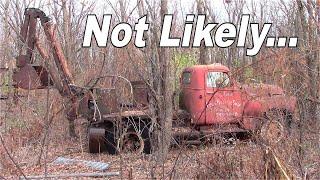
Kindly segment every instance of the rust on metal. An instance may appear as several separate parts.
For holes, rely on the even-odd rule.
[[[126,111],[114,113],[104,114],[103,117],[105,119],[111,119],[117,117],[139,117],[143,119],[145,118],[149,118],[151,113],[147,110],[129,110],[131,111]]]
[[[20,51],[17,60],[17,69],[13,77],[16,87],[27,89],[44,88],[54,83],[60,94],[69,102],[66,107],[67,120],[71,121],[76,119],[82,112],[90,122],[89,133],[89,151],[95,153],[106,150],[113,153],[117,151],[115,144],[122,150],[128,149],[142,152],[149,148],[151,138],[148,138],[151,133],[149,128],[156,118],[151,119],[149,105],[148,93],[149,89],[146,83],[142,81],[131,81],[133,98],[126,93],[124,97],[120,96],[115,85],[114,75],[112,81],[106,83],[111,85],[103,84],[101,88],[95,85],[87,88],[75,86],[66,58],[63,53],[61,45],[56,36],[55,26],[50,19],[40,9],[28,8],[25,13],[25,19],[21,28],[20,39],[25,45]],[[232,79],[228,67],[216,63],[209,65],[198,65],[186,68],[182,73],[181,82],[181,106],[187,113],[176,113],[174,119],[184,119],[173,128],[173,135],[177,136],[182,139],[186,137],[189,142],[197,144],[202,142],[201,138],[218,134],[254,131],[262,126],[262,130],[272,138],[278,136],[282,126],[277,123],[266,125],[261,119],[271,109],[278,109],[282,112],[286,111],[293,113],[296,107],[296,98],[285,94],[283,89],[276,85],[259,84],[241,85]],[[48,54],[36,38],[36,28],[38,18],[42,25],[53,56],[52,63]],[[47,70],[41,66],[32,66],[34,45],[38,50],[41,56],[48,63]],[[138,132],[134,131],[130,124],[134,123],[138,127],[144,127]],[[268,118],[272,121],[276,118]],[[25,53],[21,50],[25,48]]]
[[[286,95],[283,90],[283,89],[278,86],[265,84],[260,84],[240,85],[229,77],[230,70],[226,67],[220,64],[214,64],[210,65],[198,65],[187,68],[183,71],[181,81],[183,100],[183,107],[190,113],[193,125],[206,126],[220,124],[240,123],[244,129],[252,130],[260,124],[258,122],[266,112],[272,109],[278,109],[289,113],[293,113],[296,105],[296,97]],[[223,87],[215,86],[209,75],[211,75],[215,81],[219,78],[229,78],[228,82],[232,82]]]
[[[120,153],[134,153],[139,154],[143,152],[144,148],[144,142],[142,137],[140,133],[133,130],[126,132],[121,135],[120,140]]]
[[[16,71],[13,75],[14,86],[18,88],[34,90],[32,89],[41,89],[45,87],[53,85],[53,84],[52,80],[47,76],[49,76],[47,71],[46,70],[46,69],[41,66],[32,66],[28,64]]]
[[[41,86],[34,80],[30,78],[38,79],[34,70],[30,69],[30,67],[25,67],[32,63],[32,57],[35,44],[36,45],[42,57],[47,60],[49,57],[37,42],[36,33],[37,19],[40,19],[41,24],[43,27],[47,38],[53,51],[54,60],[60,74],[62,81],[63,87],[63,91],[59,90],[61,91],[63,96],[73,96],[68,84],[73,84],[72,77],[68,67],[66,59],[63,54],[62,48],[60,44],[56,39],[54,30],[54,26],[51,21],[49,17],[46,16],[44,12],[38,9],[34,8],[27,8],[25,12],[25,18],[23,24],[21,28],[20,37],[21,42],[26,44],[26,53],[24,56],[21,48],[19,55],[17,59],[17,65],[18,69],[16,77],[17,83],[22,85],[19,87],[29,89],[31,83],[31,87]],[[60,81],[56,77],[52,77],[56,74],[50,70],[49,72],[57,86]],[[23,75],[31,77],[23,79]],[[27,82],[21,82],[25,80]],[[41,75],[39,78],[42,79]]]
[[[58,90],[60,94],[63,94],[63,84],[62,86],[61,81],[58,75],[59,73],[54,69],[56,68],[51,68],[49,67],[48,69],[51,79],[52,77],[52,82],[53,80],[55,86]],[[48,66],[52,66],[53,65],[50,61],[50,58],[48,54],[45,50],[41,45],[37,39],[35,44],[42,58],[47,62]]]
[[[27,65],[27,56],[25,55],[20,55],[17,57],[16,66],[19,67],[25,67],[23,66]]]
[[[53,54],[55,63],[59,70],[59,72],[62,72],[62,75],[61,73],[63,80],[62,80],[64,88],[64,89],[66,92],[66,94],[71,95],[72,93],[69,87],[69,84],[74,84],[73,80],[70,72],[68,66],[66,59],[63,54],[63,52],[60,44],[56,39],[55,31],[54,30],[54,25],[50,22],[52,21],[48,21],[43,24],[43,25],[45,33],[47,38],[50,43],[50,45],[53,50]]]
[[[135,106],[141,107],[145,107],[148,106],[149,103],[148,98],[148,90],[146,86],[145,82],[141,81],[131,81],[131,82],[133,89],[133,95]]]
[[[100,128],[90,127],[89,130],[88,134],[89,144],[89,152],[93,153],[97,153],[102,152],[105,150],[105,130],[104,128]]]
[[[68,66],[66,58],[64,56],[61,45],[56,39],[55,28],[49,17],[44,12],[39,9],[33,8],[27,8],[25,11],[25,18],[20,30],[20,39],[23,44],[19,52],[19,56],[17,58],[17,68],[13,76],[15,87],[26,89],[34,89],[45,88],[50,85],[55,85],[61,95],[71,103],[68,103],[66,111],[68,120],[72,121],[76,119],[78,115],[78,96],[71,89],[70,84],[74,83],[70,72]],[[46,37],[50,44],[53,55],[54,67],[47,66],[48,71],[42,67],[33,65],[33,51],[36,45],[43,59],[48,62],[49,66],[51,64],[49,55],[46,52],[40,45],[36,37],[37,23],[39,19],[43,27]],[[55,71],[55,67],[57,67],[57,71]]]

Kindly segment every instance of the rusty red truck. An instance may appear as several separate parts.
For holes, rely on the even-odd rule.
[[[149,105],[149,90],[143,81],[130,81],[124,77],[119,76],[107,75],[92,79],[92,83],[85,87],[76,86],[67,65],[67,61],[63,54],[61,46],[55,35],[53,22],[40,9],[28,8],[25,13],[25,20],[21,29],[21,41],[27,44],[25,56],[21,50],[17,59],[17,68],[14,74],[14,84],[17,88],[28,89],[39,89],[54,85],[62,96],[70,100],[70,106],[66,110],[68,120],[73,120],[81,116],[89,121],[88,132],[89,152],[95,153],[105,151],[113,154],[126,151],[131,151],[151,153],[152,120]],[[180,97],[180,109],[174,116],[172,134],[173,143],[185,143],[195,144],[210,140],[217,135],[225,133],[252,132],[262,132],[277,139],[283,134],[283,130],[291,125],[295,110],[296,98],[285,94],[282,88],[274,85],[256,84],[242,85],[235,81],[235,74],[232,75],[228,68],[220,64],[213,64],[209,65],[197,65],[185,68],[181,74]],[[53,68],[34,65],[33,51],[36,46],[43,59],[50,63],[50,57],[40,45],[36,38],[36,31],[37,19],[39,19],[49,42],[53,56]],[[122,81],[129,86],[129,98],[122,98],[114,82]]]
[[[220,64],[212,64],[210,65],[198,65],[186,68],[182,73],[181,82],[181,108],[186,110],[190,115],[190,124],[193,124],[203,135],[215,131],[214,127],[219,126],[220,131],[225,128],[225,132],[257,131],[261,127],[265,120],[277,117],[282,119],[282,122],[289,126],[292,121],[294,114],[296,102],[296,97],[285,95],[283,89],[275,85],[259,84],[241,85],[232,78],[229,68]]]
[[[294,113],[296,98],[285,96],[284,92],[280,87],[273,85],[259,84],[241,85],[230,77],[230,71],[227,67],[220,64],[212,64],[210,65],[198,65],[186,68],[183,72],[181,80],[182,96],[182,108],[188,111],[191,115],[191,123],[199,125],[199,126],[216,124],[239,123],[242,128],[251,130],[259,123],[256,119],[257,117],[261,117],[269,111],[280,110],[288,116]]]
[[[184,69],[181,76],[180,110],[173,121],[173,143],[199,144],[203,142],[211,141],[217,135],[228,133],[247,133],[263,131],[263,136],[270,136],[268,140],[278,141],[285,134],[285,129],[290,128],[294,115],[296,103],[296,98],[292,96],[288,96],[284,93],[283,89],[275,85],[259,84],[242,85],[235,81],[230,72],[229,68],[220,64],[213,64],[209,65],[196,65]],[[120,130],[122,135],[115,139],[115,134],[119,129],[116,125],[119,114],[115,113],[110,113],[102,121],[92,123],[93,125],[90,129],[94,135],[89,142],[93,143],[92,145],[91,152],[96,152],[99,150],[92,147],[99,147],[95,144],[101,143],[106,136],[106,141],[104,141],[105,149],[112,153],[116,153],[116,147],[121,150],[128,149],[134,149],[148,153],[150,152],[150,134],[149,128],[151,120],[147,109],[143,111],[135,109],[123,111],[121,117],[122,127],[126,127],[126,131]],[[147,91],[141,83],[139,90],[134,88],[135,99],[139,102],[143,102],[147,104]],[[138,93],[142,90],[146,93]]]

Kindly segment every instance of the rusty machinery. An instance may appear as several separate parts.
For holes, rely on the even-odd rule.
[[[76,116],[76,94],[72,90],[70,84],[73,84],[73,80],[70,72],[60,44],[56,39],[55,28],[49,17],[41,10],[34,8],[27,8],[25,11],[25,18],[23,24],[22,24],[19,38],[22,45],[23,45],[19,53],[16,64],[17,68],[14,72],[13,77],[14,86],[18,88],[27,89],[41,89],[51,85],[55,85],[61,95],[70,99],[72,105],[71,106],[68,112],[68,119],[74,120]],[[44,60],[49,64],[51,64],[49,55],[39,43],[36,34],[38,19],[39,19],[44,30],[46,36],[50,44],[54,61],[54,67],[49,68],[45,68],[39,65],[35,65],[33,60],[34,48],[36,47]]]
[[[152,122],[148,105],[148,91],[144,82],[137,81],[131,82],[121,76],[103,76],[93,79],[91,84],[86,87],[77,87],[74,83],[60,44],[55,35],[54,25],[46,15],[40,9],[28,8],[25,13],[25,21],[21,28],[20,40],[24,44],[25,54],[21,50],[17,59],[17,70],[14,74],[15,86],[24,89],[35,89],[44,88],[50,85],[54,85],[62,96],[70,100],[71,105],[67,110],[67,118],[72,121],[82,114],[89,122],[88,135],[89,152],[96,152],[107,151],[112,154],[129,151],[151,153],[151,126]],[[267,113],[273,114],[278,113],[287,120],[295,111],[295,97],[286,96],[283,90],[277,86],[261,84],[241,85],[232,79],[228,68],[220,64],[211,65],[200,65],[187,68],[183,71],[181,78],[181,88],[180,103],[183,113],[178,113],[174,121],[173,136],[176,141],[182,140],[188,143],[200,143],[209,139],[214,135],[229,132],[240,132],[255,131],[262,128],[261,132],[268,134],[272,133],[269,127],[275,127],[277,137],[283,126],[272,122],[280,116],[273,117]],[[121,94],[112,82],[110,86],[96,86],[101,82],[109,78],[113,80],[126,82],[130,90],[130,102],[121,103]],[[53,65],[46,51],[38,43],[36,35],[36,26],[39,18],[52,50],[54,61]],[[52,66],[45,67],[34,65],[32,58],[35,46],[44,60]],[[269,119],[267,125],[260,125],[266,120],[262,119]]]
[[[25,11],[25,18],[20,33],[20,40],[23,45],[17,58],[16,69],[13,75],[14,86],[17,88],[28,89],[32,90],[45,88],[54,85],[61,95],[68,100],[70,105],[66,108],[67,119],[71,121],[75,120],[80,115],[86,117],[90,123],[88,130],[89,148],[89,152],[99,152],[107,149],[111,153],[116,153],[120,149],[129,148],[140,151],[150,152],[150,145],[149,134],[146,127],[150,125],[145,110],[147,100],[145,88],[141,82],[128,82],[131,89],[130,92],[136,99],[133,103],[119,105],[115,87],[108,88],[102,87],[95,87],[98,82],[108,78],[124,80],[126,83],[128,79],[118,76],[105,76],[96,78],[92,81],[94,85],[88,85],[88,87],[79,87],[75,85],[60,43],[57,39],[55,30],[55,26],[50,19],[43,11],[35,8],[27,8]],[[50,56],[40,44],[36,35],[38,20],[43,28],[46,38],[49,43],[54,61],[51,63]],[[33,56],[35,47],[36,47],[42,58],[48,65],[45,67],[34,64]]]

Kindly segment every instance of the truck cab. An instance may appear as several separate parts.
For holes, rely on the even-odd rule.
[[[199,125],[224,124],[225,123],[237,123],[242,116],[245,99],[244,95],[241,91],[239,86],[231,80],[229,73],[230,72],[229,68],[220,64],[212,64],[210,65],[198,65],[187,68],[183,71],[181,79],[182,98],[183,106],[191,115],[191,123]]]
[[[276,109],[288,113],[294,113],[296,98],[286,96],[280,87],[273,85],[261,84],[241,85],[233,80],[231,77],[229,68],[221,64],[215,63],[216,64],[204,65],[197,65],[190,67],[184,69],[181,78],[181,82],[180,107],[188,112],[191,118],[191,124],[199,126],[230,124],[238,124],[242,125],[244,129],[254,129],[256,121],[264,117],[267,112]]]

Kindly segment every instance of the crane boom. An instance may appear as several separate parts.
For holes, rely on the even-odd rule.
[[[57,88],[62,97],[67,100],[66,108],[65,109],[69,123],[69,132],[71,136],[75,136],[74,124],[73,122],[78,116],[78,94],[72,90],[72,86],[74,82],[68,67],[67,61],[63,53],[61,45],[57,39],[55,31],[55,26],[50,19],[44,12],[36,8],[26,8],[24,16],[25,16],[24,21],[21,27],[20,36],[20,40],[23,45],[19,52],[16,64],[17,68],[13,75],[14,86],[18,88],[27,89],[41,89],[53,85]],[[49,54],[41,46],[36,36],[38,20],[40,20],[40,23],[44,30],[44,32],[51,49],[53,60],[51,63]],[[33,56],[35,47],[37,48],[42,58],[47,62],[48,66],[44,67],[33,64]]]
[[[51,79],[56,86],[62,96],[71,96],[72,92],[69,85],[74,83],[73,79],[68,67],[67,61],[63,53],[61,45],[56,37],[55,30],[55,26],[52,22],[50,18],[42,11],[38,9],[34,8],[27,8],[25,11],[25,17],[20,33],[20,41],[26,46],[25,50],[25,54],[23,54],[24,48],[21,48],[19,54],[17,61],[17,67],[20,69],[15,73],[14,78],[17,87],[24,89],[39,89],[50,85],[47,79],[48,75],[45,69],[48,69]],[[38,66],[33,65],[33,58],[32,60],[35,45],[43,59],[49,61],[49,55],[45,51],[39,44],[38,40],[36,36],[37,22],[39,18],[42,27],[43,27],[46,37],[49,42],[55,65],[59,73],[53,69],[54,67],[45,68]],[[38,79],[38,82],[35,81]],[[62,83],[62,86],[59,84]]]

